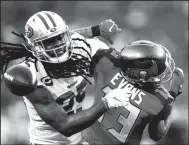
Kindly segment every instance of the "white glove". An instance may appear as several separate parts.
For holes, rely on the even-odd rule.
[[[173,73],[172,80],[171,78],[170,85],[170,91],[171,91],[176,94],[178,94],[181,89],[184,82],[184,74],[182,69],[178,68],[176,68]]]
[[[89,145],[89,143],[85,141],[80,143],[82,144],[80,145]]]
[[[127,106],[129,103],[129,97],[132,95],[129,93],[125,92],[125,90],[123,89],[114,89],[110,91],[106,96],[102,98],[102,100],[106,105],[106,106],[108,109],[120,107],[118,106]]]
[[[104,37],[106,39],[111,43],[109,44],[113,44],[112,37],[116,35],[117,33],[121,32],[121,30],[115,22],[110,19],[106,20],[100,23],[99,26],[100,32],[100,36]]]

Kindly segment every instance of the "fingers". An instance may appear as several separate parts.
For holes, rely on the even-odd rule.
[[[107,38],[110,44],[112,45],[113,44],[113,40],[112,40],[109,38]]]
[[[103,23],[111,22],[113,26],[115,23],[112,19],[107,19],[108,20],[104,20],[102,23],[101,21],[101,25]]]
[[[105,37],[111,45],[114,43],[112,39],[110,39],[110,37],[104,33]]]
[[[113,26],[114,25],[115,26],[118,33],[122,31],[122,29],[120,29],[116,23],[111,19],[108,19],[103,22],[111,22]]]
[[[180,68],[175,68],[174,73],[176,73],[178,77],[184,77],[184,74],[182,69]]]
[[[120,99],[120,101],[117,105],[117,107],[121,106],[119,107],[126,106],[130,105],[129,98],[124,98],[123,100],[123,97],[121,101]]]
[[[121,90],[119,91],[125,94],[125,96],[130,97],[131,95],[131,93],[126,89],[122,89],[124,88],[118,90]]]
[[[123,30],[119,28],[117,29],[118,33],[119,33]]]
[[[121,88],[117,88],[110,91],[114,92],[116,94],[121,94],[123,96],[130,97],[131,95],[131,93],[126,89]]]
[[[119,28],[117,24],[115,24],[116,29],[119,34],[122,30],[123,29]]]
[[[114,96],[114,99],[123,103],[129,102],[130,96],[131,98],[131,94],[130,93],[118,92],[116,93],[115,91],[116,96]]]

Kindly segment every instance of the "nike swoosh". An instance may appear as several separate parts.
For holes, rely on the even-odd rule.
[[[122,102],[116,98],[115,96],[114,99],[120,102]]]
[[[112,32],[112,29],[115,24],[114,22],[110,28],[109,27],[109,32]]]

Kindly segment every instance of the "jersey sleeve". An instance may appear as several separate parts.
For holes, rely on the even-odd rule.
[[[91,48],[91,56],[93,57],[95,55],[98,50],[106,50],[110,48],[103,42],[98,39],[99,38],[93,37],[95,38],[89,38],[85,40],[90,44]]]

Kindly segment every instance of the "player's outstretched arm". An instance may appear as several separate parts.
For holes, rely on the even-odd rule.
[[[88,109],[69,116],[67,114],[54,100],[52,95],[46,88],[42,87],[38,88],[37,89],[28,95],[27,96],[27,97],[33,105],[39,115],[46,123],[50,125],[62,134],[68,137],[85,129],[90,126],[105,112],[109,109],[112,108],[125,105],[123,102],[126,102],[128,98],[124,98],[123,93],[117,97],[114,95],[117,95],[117,92],[113,91],[108,94],[97,104]]]
[[[98,25],[86,27],[78,29],[71,30],[73,31],[71,32],[76,32],[85,37],[92,38],[98,36],[104,37],[106,39],[111,43],[109,44],[113,44],[112,37],[116,35],[117,33],[121,32],[121,30],[115,22],[110,19],[109,19],[107,20],[106,20],[102,22]]]

